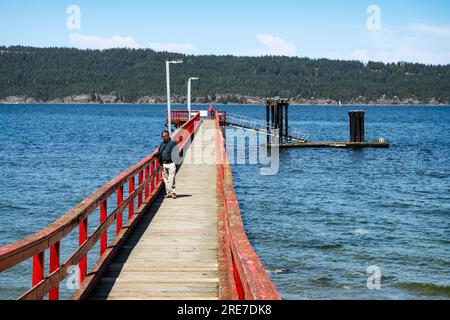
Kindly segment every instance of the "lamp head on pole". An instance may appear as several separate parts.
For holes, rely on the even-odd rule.
[[[183,63],[183,60],[174,60],[170,61],[166,61],[170,64],[179,64]]]

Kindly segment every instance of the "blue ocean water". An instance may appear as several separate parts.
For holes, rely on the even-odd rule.
[[[233,165],[234,182],[248,237],[284,299],[450,299],[450,107],[359,107],[366,111],[366,138],[371,141],[383,137],[391,143],[391,149],[292,149],[280,151],[280,171],[275,177],[255,174],[259,168],[249,165]],[[147,155],[157,146],[165,117],[165,106],[119,105],[0,105],[0,246],[28,236],[48,225],[113,177]],[[308,132],[313,140],[348,140],[348,107],[291,106],[290,111],[290,125]],[[7,299],[16,297],[30,286],[30,265],[26,263],[0,274],[0,298]],[[264,119],[264,106],[225,106],[218,108],[237,114]],[[367,283],[369,266],[378,266],[382,274],[380,290],[368,290]],[[75,235],[72,242],[62,245],[67,250],[76,247]]]

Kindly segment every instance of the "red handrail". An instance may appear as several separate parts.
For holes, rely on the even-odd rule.
[[[172,124],[179,126],[189,120],[189,111],[185,110],[172,110],[171,113],[171,120]],[[218,114],[220,123],[221,125],[225,125],[226,123],[226,114],[228,114],[224,111],[214,111],[213,116],[212,114],[211,118],[215,118],[215,115]],[[191,116],[195,116],[198,112],[199,114],[201,112],[197,110],[192,110],[191,112]]]
[[[155,152],[120,174],[111,181],[96,191],[51,225],[30,237],[0,248],[0,272],[7,270],[33,257],[32,284],[31,288],[18,299],[42,299],[48,294],[49,299],[56,301],[59,297],[59,284],[67,277],[69,268],[78,264],[80,272],[80,289],[73,295],[72,299],[81,299],[86,298],[105,271],[107,266],[117,254],[126,239],[162,189],[161,167],[158,161],[154,156]],[[172,139],[178,141],[180,150],[185,148],[196,133],[200,123],[200,115],[197,114],[179,130],[173,134]],[[61,240],[77,227],[79,228],[79,247],[64,263],[60,264],[60,258]],[[88,275],[87,271],[87,255],[89,251],[98,242],[100,242],[100,257]],[[88,217],[100,206],[100,225],[92,234],[88,236]],[[107,246],[107,229],[116,221],[116,238]],[[108,216],[107,209],[108,198],[115,193],[117,194],[117,206]],[[50,264],[49,273],[46,277],[44,273],[45,267],[44,262],[45,252],[50,249]],[[128,209],[128,218],[124,227],[122,224],[123,212]],[[127,183],[129,188],[129,194],[127,198],[123,199],[123,190]],[[139,185],[135,186],[135,176],[139,177]],[[135,211],[136,197],[138,206]],[[145,189],[145,199],[142,198]]]
[[[221,131],[219,114],[215,114],[216,127],[217,169],[217,181],[219,212],[219,277],[220,281],[219,288],[219,298],[223,300],[280,300],[281,298],[253,248],[249,242],[245,232],[238,202],[235,194],[232,177],[231,169],[225,148],[224,138]]]
[[[171,119],[173,124],[180,124],[180,122],[185,122],[189,120],[189,111],[185,110],[172,110],[171,113]],[[191,117],[197,116],[196,115],[200,112],[192,110],[191,113]]]
[[[227,113],[224,111],[217,111],[214,113],[218,116],[220,124],[223,125],[227,124],[226,123],[226,117]]]

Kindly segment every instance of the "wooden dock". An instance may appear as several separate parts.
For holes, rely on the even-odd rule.
[[[195,110],[191,116],[185,111],[173,111],[172,124],[178,127],[172,138],[183,151],[184,161],[176,175],[178,199],[163,199],[162,167],[155,155],[156,150],[97,190],[52,224],[31,236],[0,248],[0,273],[27,261],[32,261],[31,287],[17,299],[30,300],[46,299],[59,300],[61,287],[67,279],[72,269],[76,266],[79,287],[71,293],[71,299],[78,300],[89,299],[150,300],[277,300],[281,298],[259,258],[247,238],[234,188],[232,172],[225,147],[223,127],[227,126],[227,113],[218,111],[211,114]],[[283,123],[283,110],[267,110],[267,118],[262,130],[270,128],[275,122],[284,136],[268,136],[268,143],[280,141],[280,148],[388,148],[389,144],[382,139],[378,142],[364,142],[364,113],[360,111],[350,111],[350,142],[310,142],[304,139],[294,141],[289,133],[287,103],[282,101],[286,121]],[[68,236],[78,231],[78,248],[62,262],[60,250],[67,250],[67,241],[74,241]],[[88,261],[88,255],[95,245],[100,247],[96,261]],[[93,219],[97,227],[93,230],[88,228]],[[99,211],[99,216],[92,214]]]
[[[132,235],[99,283],[90,298],[95,299],[107,299],[158,300],[162,299],[189,300],[214,300],[219,298],[218,259],[218,241],[217,188],[216,183],[217,169],[216,165],[183,164],[176,177],[177,192],[179,197],[175,200],[159,198]],[[198,135],[187,152],[186,158],[191,160],[193,151],[216,156],[215,136],[209,135]],[[215,120],[203,120],[203,133],[215,128]]]
[[[32,236],[0,248],[0,273],[28,260],[32,260],[32,275],[31,288],[17,298],[22,300],[59,299],[61,286],[67,279],[71,269],[77,266],[79,287],[72,294],[71,299],[166,300],[277,300],[281,298],[246,236],[237,199],[234,190],[231,167],[228,161],[222,129],[225,120],[217,114],[211,120],[209,116],[202,119],[200,112],[195,112],[192,117],[182,123],[171,137],[184,152],[184,161],[176,175],[177,199],[163,199],[162,167],[155,155],[156,150],[97,190],[52,224]],[[61,261],[61,251],[71,231],[78,231],[78,248],[65,260]],[[99,258],[93,263],[88,261],[88,254],[97,243],[100,247]],[[89,231],[88,225],[93,218],[100,219],[98,228]],[[97,209],[101,217],[92,216]],[[44,265],[49,255],[49,266]]]
[[[183,151],[184,161],[176,175],[178,199],[163,199],[162,165],[155,156],[156,150],[97,190],[53,223],[31,236],[0,248],[0,273],[32,260],[31,287],[17,298],[23,300],[60,299],[60,287],[74,268],[78,275],[78,287],[71,293],[71,299],[150,300],[277,300],[281,298],[259,258],[248,240],[244,227],[238,201],[235,193],[231,168],[227,155],[223,129],[227,125],[266,134],[268,147],[272,144],[284,148],[388,148],[390,144],[381,139],[377,142],[365,142],[364,111],[349,111],[350,127],[350,142],[310,142],[307,137],[293,137],[288,128],[288,100],[271,99],[266,102],[266,123],[252,126],[227,121],[227,112],[219,111],[214,112],[177,110],[167,114],[167,124],[178,128],[171,137]],[[61,251],[67,250],[66,241],[73,241],[69,235],[78,232],[78,247],[62,262]],[[100,248],[97,260],[88,261],[88,255],[97,244]],[[99,225],[93,230],[89,229],[92,219],[96,219],[94,225]]]

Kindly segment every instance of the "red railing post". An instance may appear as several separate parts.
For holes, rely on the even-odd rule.
[[[143,194],[141,190],[138,195],[138,207],[142,207],[141,206],[143,202],[143,199],[142,198]],[[140,171],[139,173],[138,184],[139,182],[139,187],[142,186],[143,182],[143,175],[144,177],[143,171]]]
[[[155,164],[156,162],[155,169],[157,171],[158,171],[156,175],[156,185],[158,186],[160,184],[162,171],[158,169],[160,169],[160,164],[159,159],[156,159]]]
[[[145,168],[145,180],[147,181],[149,179],[150,175],[150,169],[148,165]],[[149,195],[149,184],[146,184],[145,189],[145,202],[148,199]]]
[[[123,198],[124,188],[122,185],[117,191],[117,207],[119,207],[123,202]],[[116,225],[116,235],[120,233],[122,229],[122,217],[123,213],[122,212],[117,216]]]
[[[51,274],[57,270],[60,266],[60,242],[56,243],[50,247],[50,266],[49,273]],[[49,292],[49,300],[58,300],[59,298],[59,284]]]
[[[80,222],[79,227],[79,247],[80,247],[87,241],[88,227],[88,218],[86,218]],[[79,276],[80,284],[83,282],[86,277],[87,273],[87,257],[86,255],[80,259],[79,264],[79,272],[80,270]]]
[[[151,165],[151,173],[152,177],[151,182],[151,190],[150,188],[151,193],[153,193],[155,189],[155,180],[156,180],[154,175],[155,171],[155,160],[152,160]]]
[[[44,276],[44,252],[40,252],[42,253],[39,253],[33,257],[33,261],[32,282],[32,287],[36,286],[39,283],[43,280]]]
[[[134,202],[135,204],[134,198],[130,200],[128,211],[128,219],[131,219],[134,214]],[[135,177],[133,176],[129,181],[129,195],[130,195],[134,192],[135,188]]]
[[[100,224],[104,223],[106,221],[107,217],[107,199],[105,199],[100,205]],[[101,256],[106,252],[107,248],[107,235],[108,231],[107,228],[101,236],[100,243],[100,256]]]

